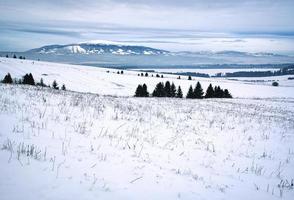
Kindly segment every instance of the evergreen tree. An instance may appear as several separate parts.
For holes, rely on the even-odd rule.
[[[43,78],[41,78],[39,83],[37,83],[38,86],[45,87],[46,86],[43,80]]]
[[[176,97],[178,98],[182,98],[183,96],[183,94],[180,86],[178,86],[178,89],[176,93]]]
[[[13,58],[16,59],[18,57],[14,54]]]
[[[63,84],[61,90],[65,91],[66,89],[65,84]]]
[[[55,79],[52,84],[52,87],[57,90],[59,89],[58,85]]]
[[[29,84],[31,85],[35,85],[35,82],[32,74],[30,72],[29,77]]]
[[[148,73],[146,71],[145,76],[146,77],[148,77]]]
[[[8,54],[6,54],[6,58],[9,58]]]
[[[149,93],[147,89],[147,85],[144,83],[142,87],[143,97],[149,97]]]
[[[156,74],[156,77],[159,78],[160,77],[159,74]]]
[[[176,87],[173,82],[171,85],[171,97],[175,97],[176,95]]]
[[[192,77],[190,76],[189,75],[188,80],[192,80]]]
[[[142,93],[143,89],[142,85],[139,84],[136,89],[135,93],[135,97],[141,97],[143,92]]]
[[[164,84],[161,82],[159,82],[156,86],[152,94],[153,97],[164,97],[166,96],[164,88]]]
[[[193,89],[191,84],[190,86],[188,92],[186,96],[186,98],[194,98],[194,94]]]
[[[166,97],[171,97],[171,86],[169,81],[166,81],[164,89],[165,91]]]
[[[121,74],[124,74],[124,71],[121,71]]]
[[[139,84],[135,92],[135,97],[148,97],[149,95],[148,91],[147,90],[147,85],[145,84],[143,84],[143,86]]]
[[[232,96],[226,88],[224,91],[224,93],[223,97],[226,98],[232,98]]]
[[[35,82],[32,74],[31,73],[29,74],[25,74],[25,76],[23,76],[23,80],[22,84],[35,85]]]
[[[213,98],[214,96],[214,90],[211,84],[210,84],[207,89],[206,91],[205,98]]]
[[[162,78],[165,76],[161,75],[161,79]]]
[[[222,98],[223,96],[223,90],[219,87],[221,86],[215,86],[214,93],[214,97],[217,98]]]
[[[10,84],[14,83],[13,82],[12,78],[9,72],[6,76],[5,74],[4,80],[3,78],[2,83]]]
[[[203,95],[204,93],[201,85],[198,81],[196,85],[196,86],[193,92],[194,92],[194,97],[198,99],[204,98],[203,97]]]

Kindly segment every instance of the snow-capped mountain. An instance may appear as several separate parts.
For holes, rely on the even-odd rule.
[[[27,51],[30,53],[51,54],[104,54],[125,55],[163,55],[169,53],[168,51],[153,48],[142,46],[135,46],[122,44],[113,42],[97,41],[93,41],[89,42],[79,43],[74,44],[60,45],[49,45]]]

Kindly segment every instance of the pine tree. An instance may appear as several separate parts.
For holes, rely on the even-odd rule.
[[[52,87],[57,90],[59,89],[58,85],[55,79],[52,84]]]
[[[23,76],[23,80],[22,84],[35,85],[35,82],[32,74],[31,73],[29,74],[25,74],[25,76]]]
[[[29,79],[29,85],[35,85],[35,82],[32,74],[30,73],[28,77]]]
[[[5,74],[4,80],[3,78],[2,83],[10,84],[14,83],[13,82],[12,78],[9,72],[6,76]]]
[[[223,97],[226,98],[232,98],[232,96],[226,88],[224,91],[224,93]]]
[[[201,85],[198,81],[196,85],[196,86],[193,92],[194,93],[194,97],[198,99],[204,98],[203,97],[203,95],[204,93]]]
[[[142,87],[142,90],[143,94],[142,92],[143,96],[144,97],[149,97],[149,93],[147,89],[147,85],[144,83]]]
[[[217,98],[222,98],[223,96],[223,90],[219,87],[221,86],[215,86],[214,91],[214,97]]]
[[[142,85],[139,84],[135,92],[135,97],[142,97],[143,93],[143,89]]]
[[[161,82],[159,82],[156,86],[152,94],[153,97],[164,97],[166,96],[164,88],[164,84]]]
[[[14,54],[13,58],[16,59],[18,57]]]
[[[65,91],[66,89],[65,84],[63,84],[61,90]]]
[[[190,76],[189,75],[188,80],[192,80],[192,77]]]
[[[8,54],[6,54],[6,58],[9,58]]]
[[[146,77],[148,77],[148,73],[146,71],[145,76]]]
[[[207,89],[206,91],[205,98],[213,98],[214,96],[214,90],[211,84],[210,84]]]
[[[178,98],[182,98],[183,96],[183,94],[180,86],[178,86],[178,89],[176,93],[176,97]]]
[[[165,91],[166,97],[171,97],[172,96],[171,93],[171,86],[169,81],[166,81],[164,89]]]
[[[38,86],[45,87],[46,86],[43,80],[43,78],[41,78],[39,83],[37,83]]]
[[[189,88],[188,92],[186,96],[186,98],[194,98],[194,96],[192,84]]]
[[[175,97],[176,95],[176,87],[173,82],[171,85],[171,97]]]

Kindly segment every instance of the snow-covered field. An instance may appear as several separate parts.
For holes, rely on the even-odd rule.
[[[220,78],[195,78],[191,81],[188,81],[186,76],[181,76],[181,80],[176,79],[179,76],[164,74],[164,78],[155,78],[156,73],[149,73],[149,77],[144,77],[138,76],[139,72],[133,71],[124,71],[124,75],[116,73],[119,70],[94,67],[81,66],[77,65],[60,64],[48,62],[43,62],[27,60],[0,58],[0,76],[1,80],[9,71],[13,78],[20,78],[27,73],[32,73],[36,81],[39,81],[43,77],[45,84],[52,84],[53,80],[57,80],[57,81],[61,87],[61,83],[66,85],[67,89],[80,92],[90,92],[105,95],[126,96],[130,96],[134,95],[135,90],[138,84],[146,83],[150,92],[152,92],[156,84],[161,81],[165,82],[168,80],[182,87],[184,94],[186,94],[190,85],[195,85],[197,81],[200,81],[205,91],[210,83],[214,85],[219,85],[223,88],[227,88],[232,93],[233,97],[248,98],[290,98],[288,97],[294,98],[293,85],[294,80],[288,80],[283,77],[268,77],[274,80],[283,79],[283,84],[279,87],[272,87],[271,85],[272,81],[264,82],[250,82],[241,80],[237,81]]]
[[[277,87],[256,83],[247,83],[241,80],[210,79],[199,78],[189,81],[184,77],[180,80],[170,74],[162,78],[136,76],[138,72],[126,71],[122,74],[116,74],[117,70],[73,65],[0,58],[0,78],[9,72],[18,79],[26,73],[32,73],[37,81],[42,77],[47,84],[56,79],[59,84],[65,83],[69,91],[58,91],[53,89],[20,85],[12,85],[0,84],[0,200],[37,199],[88,199],[226,199],[293,199],[294,195],[294,145],[294,93],[291,85]],[[185,94],[189,85],[199,80],[205,89],[209,83],[229,89],[236,99],[209,99],[197,100],[162,98],[136,98],[132,96],[138,83],[147,83],[150,92],[158,81],[173,81],[177,85],[181,85]],[[278,80],[283,77],[273,77]]]
[[[20,85],[15,86],[0,84],[0,175],[0,188],[1,200],[28,199],[193,199],[293,199],[294,157],[294,99],[221,99],[199,100],[144,98],[99,96],[95,94],[89,94],[40,88]]]

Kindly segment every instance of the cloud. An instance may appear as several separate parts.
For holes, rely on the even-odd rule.
[[[0,48],[7,46],[7,41],[17,40],[30,34],[34,36],[32,44],[39,45],[53,41],[79,41],[99,39],[133,41],[133,43],[142,41],[154,46],[165,43],[168,48],[176,48],[180,44],[195,44],[200,39],[216,38],[218,40],[224,37],[223,48],[230,47],[228,43],[241,43],[246,46],[245,39],[252,38],[262,39],[267,38],[275,39],[282,38],[293,39],[294,35],[294,1],[290,0],[217,0],[147,0],[101,0],[97,1],[89,0],[78,1],[74,0],[44,0],[40,1],[34,0],[0,0],[1,9],[0,18]],[[293,40],[288,40],[293,46]],[[19,44],[14,44],[17,50]],[[28,48],[32,47],[28,41]],[[211,45],[206,45],[211,49]]]

